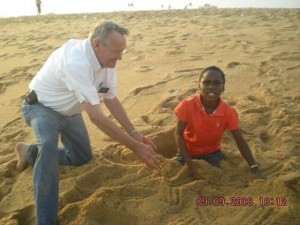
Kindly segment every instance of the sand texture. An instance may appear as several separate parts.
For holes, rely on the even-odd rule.
[[[300,10],[266,9],[212,9],[199,10],[62,15],[0,19],[0,185],[0,225],[35,225],[32,179],[32,167],[19,174],[16,170],[15,144],[20,141],[35,143],[31,130],[24,122],[20,106],[28,89],[29,82],[52,52],[70,38],[84,39],[98,20],[113,20],[130,29],[127,51],[118,65],[118,95],[131,119],[139,131],[153,139],[161,156],[161,166],[155,170],[148,169],[132,152],[103,134],[84,115],[89,132],[95,156],[92,161],[81,167],[60,167],[59,219],[61,225],[250,225],[300,225],[300,16]],[[242,157],[230,133],[225,133],[222,144],[226,160],[222,164],[221,169],[215,168],[202,161],[197,162],[202,173],[202,180],[193,180],[188,175],[187,168],[178,164],[175,159],[176,149],[173,134],[176,121],[173,111],[180,101],[197,93],[199,73],[202,69],[212,65],[220,66],[226,74],[226,87],[222,98],[236,108],[239,113],[243,133],[248,142],[266,180],[253,180],[246,162]],[[212,205],[198,206],[201,200],[208,199]],[[224,206],[216,206],[222,199],[226,201]],[[264,196],[264,206],[260,203]],[[268,197],[273,204],[268,205]]]

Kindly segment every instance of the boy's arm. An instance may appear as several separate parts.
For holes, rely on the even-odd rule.
[[[238,127],[238,129],[231,131],[238,147],[242,155],[247,162],[251,170],[252,174],[254,178],[262,178],[258,169],[258,165],[257,165],[252,153],[247,142],[246,141],[243,136],[240,129]]]
[[[184,131],[186,127],[187,123],[182,121],[178,120],[177,125],[175,131],[175,135],[176,135],[175,139],[178,147],[185,161],[187,162],[191,161],[191,157],[189,156],[185,142],[183,137]]]
[[[178,120],[177,125],[175,131],[175,139],[178,147],[187,165],[191,176],[195,178],[196,179],[200,179],[200,177],[197,171],[197,167],[195,163],[192,160],[188,153],[186,145],[183,137],[184,131],[187,125],[187,122],[185,122]]]

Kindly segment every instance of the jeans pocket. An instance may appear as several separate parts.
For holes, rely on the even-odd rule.
[[[25,121],[30,127],[31,125],[31,121],[33,113],[32,106],[27,104],[26,102],[23,102],[22,106],[22,110]]]

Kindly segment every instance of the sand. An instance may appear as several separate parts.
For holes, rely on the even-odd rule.
[[[118,95],[130,117],[140,132],[152,138],[157,145],[162,162],[157,170],[149,170],[132,152],[103,134],[84,116],[89,132],[95,156],[92,161],[81,167],[60,167],[59,219],[61,225],[244,225],[292,225],[300,224],[300,162],[300,44],[300,9],[289,10],[279,9],[211,9],[199,10],[62,15],[0,19],[0,105],[0,224],[11,225],[31,225],[35,223],[31,167],[20,173],[15,170],[16,160],[13,147],[20,141],[35,143],[30,129],[23,120],[20,105],[28,89],[29,82],[52,52],[70,38],[85,39],[89,31],[98,20],[113,20],[129,28],[128,47],[123,59],[118,65]],[[267,180],[253,180],[246,162],[240,154],[230,133],[224,135],[222,144],[226,159],[219,170],[202,161],[197,162],[202,173],[202,180],[194,180],[189,177],[186,167],[180,165],[175,161],[176,148],[173,136],[176,119],[172,111],[182,99],[197,94],[197,83],[200,71],[211,64],[222,68],[227,75],[225,91],[222,98],[236,108],[240,116],[242,130]],[[211,204],[205,206],[206,198]]]

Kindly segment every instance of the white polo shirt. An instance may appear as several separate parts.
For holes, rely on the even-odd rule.
[[[115,68],[101,68],[100,64],[97,59],[88,39],[82,40],[77,40],[71,39],[58,49],[53,52],[40,70],[33,79],[28,87],[36,92],[40,103],[54,110],[63,115],[71,116],[79,113],[83,111],[82,103],[85,101],[93,105],[100,104],[100,97],[111,99],[116,96],[117,76]]]

